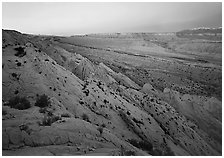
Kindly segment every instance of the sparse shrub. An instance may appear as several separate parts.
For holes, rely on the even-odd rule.
[[[15,55],[15,56],[22,57],[26,55],[26,52],[25,52],[23,47],[16,47],[18,48],[14,48],[17,52]]]
[[[8,105],[12,108],[18,109],[21,110],[27,109],[31,107],[30,103],[25,97],[21,97],[18,96],[11,98],[9,101]]]
[[[88,122],[90,122],[89,118],[87,114],[83,114],[82,117],[82,119]]]
[[[40,108],[39,111],[41,113],[46,113],[47,109],[45,106],[44,108]]]
[[[84,103],[84,102],[80,100],[79,102],[82,106]]]
[[[69,117],[67,118],[71,117],[69,113],[64,113],[60,115],[62,116],[60,117]]]
[[[49,99],[50,99],[47,95],[43,94],[44,95],[38,96],[36,101],[35,106],[41,107],[41,108],[50,106],[51,103]]]
[[[139,143],[137,140],[133,139],[129,140],[129,143],[138,148],[140,148]]]
[[[102,135],[103,131],[103,127],[101,126],[96,129],[100,132],[100,135]]]
[[[45,115],[43,119],[42,118],[42,122],[38,125],[43,126],[52,126],[50,125],[58,120],[61,120],[61,117],[59,116],[54,116],[56,115],[50,116]]]
[[[20,130],[23,131],[21,130],[27,131],[29,129],[28,125],[24,124],[23,124],[19,126]]]
[[[40,108],[39,111],[40,113],[47,114],[49,116],[53,116],[53,115],[52,111],[49,111],[51,110],[46,107],[43,108]]]
[[[57,121],[60,120],[62,119],[60,118],[62,117],[53,115],[51,118],[51,121],[52,123]]]
[[[51,123],[51,118],[48,116],[44,116],[44,118],[43,118],[41,123],[39,124],[42,126],[51,126],[52,122]]]
[[[119,112],[120,116],[124,122],[125,122],[127,126],[132,128],[134,126],[133,123],[129,117],[121,110]],[[119,107],[118,107],[119,109],[121,108]]]
[[[150,142],[146,141],[138,141],[134,139],[130,139],[132,140],[129,140],[129,144],[130,143],[134,146],[143,150],[151,152],[153,148],[153,146]]]
[[[122,156],[135,156],[136,155],[134,151],[132,150],[126,150],[125,152],[124,150],[124,155]]]
[[[153,145],[150,143],[146,141],[140,141],[139,144],[140,148],[142,148],[144,150],[151,151],[153,149]]]
[[[108,102],[105,98],[104,101],[105,105],[107,103],[109,103],[109,100]]]
[[[86,96],[90,95],[89,94],[89,90],[87,89],[82,92],[85,93]]]
[[[53,115],[52,111],[46,110],[48,111],[46,111],[48,116],[53,116]]]
[[[19,80],[19,77],[21,77],[17,74],[13,72],[11,75],[12,75],[12,77],[18,80]]]
[[[162,156],[163,154],[163,152],[162,151],[158,149],[154,149],[152,152],[148,152],[154,156]]]
[[[135,156],[136,155],[134,151],[130,150],[125,150],[125,149],[121,144],[121,156]]]
[[[17,66],[21,66],[22,65],[19,61],[17,64]]]
[[[104,128],[107,126],[104,124],[104,123],[100,126]]]

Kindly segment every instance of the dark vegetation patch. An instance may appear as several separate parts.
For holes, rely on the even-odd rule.
[[[46,113],[47,112],[47,108],[45,107],[41,108],[39,110],[40,113]]]
[[[85,93],[86,96],[90,95],[89,94],[89,90],[87,89],[86,89],[82,92]]]
[[[37,97],[36,101],[35,106],[37,106],[41,108],[47,107],[51,105],[49,104],[51,104],[50,99],[47,95],[43,94],[44,95],[38,96]]]
[[[135,123],[144,125],[144,123],[143,122],[138,120],[135,118],[132,119]]]
[[[61,117],[59,116],[52,115],[52,116],[47,115],[49,116],[44,116],[44,117],[40,123],[38,124],[41,126],[51,126],[51,124],[59,120],[61,120]]]
[[[149,142],[144,140],[142,141],[138,141],[134,139],[130,139],[132,140],[129,140],[129,143],[138,148],[148,152],[150,154],[154,156],[173,156],[175,155],[168,146],[167,148],[166,146],[166,149],[164,151],[160,150],[157,148],[153,147],[153,145]]]
[[[122,152],[122,156],[136,156],[136,155],[135,151],[131,150],[124,150],[126,151]]]
[[[19,80],[19,75],[15,73],[10,74],[13,76],[11,77],[13,77],[17,80]]]
[[[79,102],[82,106],[84,103],[84,102],[80,100]]]
[[[100,132],[100,135],[102,135],[103,131],[103,127],[101,126],[96,129]]]
[[[153,145],[150,143],[146,141],[138,141],[134,139],[130,139],[132,140],[129,140],[129,143],[138,148],[146,151],[152,151],[153,149]]]
[[[70,118],[72,116],[68,113],[64,113],[60,115],[62,116],[60,117],[65,117]]]
[[[15,65],[19,66],[23,65],[19,62]]]
[[[108,102],[105,98],[103,102],[106,104],[110,102],[109,101]]]
[[[20,92],[17,90],[15,90],[14,94],[18,94]]]
[[[26,55],[26,52],[25,52],[23,47],[16,47],[18,48],[14,48],[17,52],[15,55],[15,56],[20,57],[22,57]]]
[[[10,106],[12,108],[20,110],[24,110],[30,108],[31,106],[30,102],[25,98],[27,97],[21,97],[17,96],[12,98],[9,100],[8,106]]]

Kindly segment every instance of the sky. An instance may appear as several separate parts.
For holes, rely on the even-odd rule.
[[[26,33],[48,35],[62,35],[67,36],[80,34],[101,33],[128,32],[173,32],[185,29],[199,27],[222,27],[222,6],[221,2],[211,3],[213,2],[199,2],[201,3],[189,2],[185,3],[181,2],[171,3],[172,2],[162,3],[145,2],[137,3],[132,2],[118,3],[105,3],[86,3],[70,2],[64,3],[42,2],[2,2],[2,25],[3,29],[11,29]]]

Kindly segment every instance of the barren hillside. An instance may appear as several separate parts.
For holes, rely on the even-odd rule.
[[[2,147],[3,155],[96,155],[140,155],[222,155],[222,131],[221,94],[222,90],[221,59],[221,43],[178,37],[175,33],[165,35],[144,33],[100,35],[102,34],[82,36],[63,37],[55,36],[41,36],[22,34],[16,31],[2,30],[2,37]]]

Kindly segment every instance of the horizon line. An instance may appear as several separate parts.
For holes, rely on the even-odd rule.
[[[66,37],[75,36],[85,36],[89,35],[104,34],[116,34],[120,33],[121,34],[136,33],[174,33],[185,30],[190,30],[201,29],[205,28],[203,29],[222,29],[222,26],[216,27],[208,27],[200,26],[202,27],[190,28],[185,28],[178,31],[163,31],[165,32],[161,31],[152,31],[148,32],[150,31],[144,32],[145,31],[133,32],[106,32],[90,33],[80,34],[82,33],[78,34],[65,35],[55,34],[41,34],[29,33],[14,29],[8,28],[2,28],[2,30],[9,31],[14,31],[24,34],[32,35],[43,36],[62,36]]]

